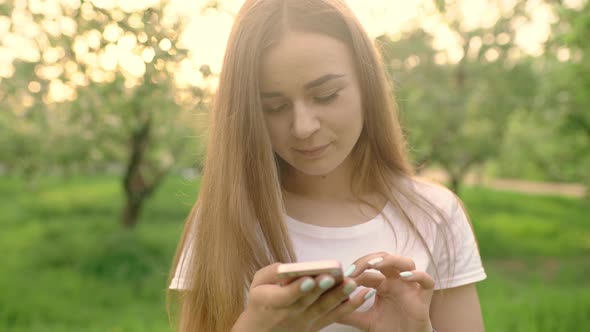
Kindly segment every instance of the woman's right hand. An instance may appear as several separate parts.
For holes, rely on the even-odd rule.
[[[250,286],[246,308],[234,326],[233,332],[249,332],[253,331],[282,332],[290,331],[315,332],[336,321],[346,315],[354,311],[365,302],[365,295],[371,290],[367,289],[359,292],[353,297],[349,299],[349,295],[357,288],[356,282],[349,278],[344,278],[342,283],[331,288],[334,280],[332,276],[325,274],[313,278],[309,277],[302,277],[294,280],[289,284],[281,286],[277,274],[277,269],[280,263],[275,263],[257,271]]]

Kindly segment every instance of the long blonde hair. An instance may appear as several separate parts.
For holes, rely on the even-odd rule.
[[[360,199],[361,195],[371,192],[380,194],[395,206],[414,231],[432,258],[426,242],[407,211],[408,202],[417,207],[434,223],[436,218],[448,219],[441,211],[407,185],[414,175],[408,156],[406,144],[382,61],[372,42],[350,9],[340,0],[247,0],[236,17],[227,46],[218,89],[212,111],[213,115],[199,197],[187,219],[168,279],[169,285],[185,249],[191,258],[181,264],[187,278],[186,291],[178,292],[168,291],[168,302],[178,294],[178,331],[229,331],[244,308],[245,294],[257,270],[275,262],[292,262],[297,260],[283,217],[285,212],[281,189],[281,174],[286,164],[273,152],[263,116],[259,88],[259,60],[264,51],[279,41],[285,30],[312,32],[328,35],[345,43],[352,53],[361,89],[364,124],[359,140],[351,153],[355,171],[351,191]]]

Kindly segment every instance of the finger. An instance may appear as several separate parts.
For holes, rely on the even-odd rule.
[[[372,289],[367,289],[358,293],[354,297],[347,301],[350,307],[341,308],[340,306],[329,313],[330,322],[334,321],[341,324],[352,326],[363,331],[369,331],[372,319],[372,311],[359,312],[354,310],[359,308],[367,299],[365,297]]]
[[[250,299],[260,304],[277,308],[284,308],[292,305],[298,301],[302,297],[312,291],[316,286],[315,279],[308,277],[303,277],[285,286],[281,286],[273,284],[265,284],[254,287],[250,292]]]
[[[317,320],[314,326],[318,330],[327,326],[334,322],[338,322],[346,319],[345,317],[353,313],[365,303],[365,296],[372,290],[367,289],[359,292],[353,297],[350,298],[341,303],[321,318]],[[349,324],[358,328],[362,330],[366,330],[366,328],[361,328],[361,326],[369,326],[363,323],[369,319],[356,319],[348,320]],[[356,325],[352,325],[353,321]]]
[[[344,301],[348,300],[350,294],[357,288],[357,284],[351,279],[347,278],[346,281],[337,287],[328,291],[324,294],[307,308],[302,315],[301,319],[305,321],[316,321],[338,306]]]
[[[260,285],[267,284],[277,284],[281,281],[278,277],[277,272],[278,266],[282,263],[274,263],[264,267],[257,271],[254,276],[250,287],[252,288]]]
[[[292,278],[285,279],[289,284],[278,285],[282,279],[278,277],[277,270],[281,263],[275,263],[259,269],[254,276],[250,289],[251,299],[264,305],[268,305],[274,307],[286,307],[291,305],[297,301],[304,295],[310,292],[316,287],[316,283],[314,279],[310,277]]]
[[[363,256],[358,259],[350,266],[346,269],[347,275],[345,272],[345,276],[354,277],[358,276],[360,274],[365,270],[366,270],[368,265],[367,264],[370,260],[377,259],[384,256],[389,254],[386,252],[376,252],[378,253],[374,253]]]
[[[288,285],[294,281],[299,279],[299,277],[288,277],[286,278],[279,278],[279,283],[281,286],[285,286]]]
[[[358,285],[373,288],[377,289],[386,278],[380,273],[374,272],[368,272],[366,271],[354,278],[353,278]]]
[[[316,287],[310,292],[299,298],[296,303],[293,304],[294,310],[299,311],[304,311],[316,301],[324,293],[337,285],[334,284],[335,280],[331,275],[327,274],[322,274],[315,278]]]
[[[390,278],[400,278],[399,273],[402,271],[412,271],[416,269],[415,263],[411,258],[403,256],[387,254],[383,256],[378,256],[372,259],[371,259],[358,263],[365,268],[364,269],[368,268],[376,270],[382,273],[385,277]]]
[[[435,282],[433,278],[424,271],[419,271],[413,270],[415,271],[405,271],[400,275],[402,280],[409,282],[416,282],[420,285],[422,289],[433,290],[435,286]]]

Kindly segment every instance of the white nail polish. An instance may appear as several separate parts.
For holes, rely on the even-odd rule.
[[[413,273],[409,271],[403,271],[405,272],[401,272],[400,275],[403,278],[408,278],[413,276]]]
[[[384,258],[382,257],[379,257],[372,259],[367,263],[372,266],[373,266],[377,264],[382,261],[383,261]]]
[[[353,264],[351,265],[347,268],[347,269],[344,274],[345,277],[350,277],[348,276],[352,275],[356,268],[356,266],[357,265]]]
[[[364,297],[365,300],[367,300],[373,296],[375,295],[376,291],[375,289],[371,289]]]

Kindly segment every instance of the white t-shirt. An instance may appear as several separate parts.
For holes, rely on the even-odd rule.
[[[439,274],[440,280],[435,275],[435,263],[431,261],[426,251],[419,240],[400,217],[398,213],[391,203],[387,203],[381,214],[364,223],[348,227],[325,227],[304,223],[285,215],[285,221],[288,227],[297,257],[299,261],[334,259],[340,261],[345,269],[357,259],[368,254],[382,251],[413,258],[417,270],[425,271],[436,280],[435,290],[455,287],[483,280],[486,276],[470,224],[461,206],[453,194],[445,188],[429,183],[415,181],[416,189],[446,214],[449,218],[450,225],[449,229],[452,233],[451,255],[456,254],[454,274],[447,278],[450,267],[444,240],[450,236],[436,231],[440,222],[438,219],[436,225],[429,221],[413,219],[434,257]],[[177,272],[169,288],[180,289],[186,288],[181,269],[182,257]],[[349,326],[338,324],[331,324],[320,332],[350,332],[359,330]],[[370,309],[374,302],[374,297],[365,302],[357,311],[364,311]],[[360,286],[351,296],[365,287]],[[396,238],[388,221],[392,224],[395,231]],[[375,269],[366,271],[378,273]]]

